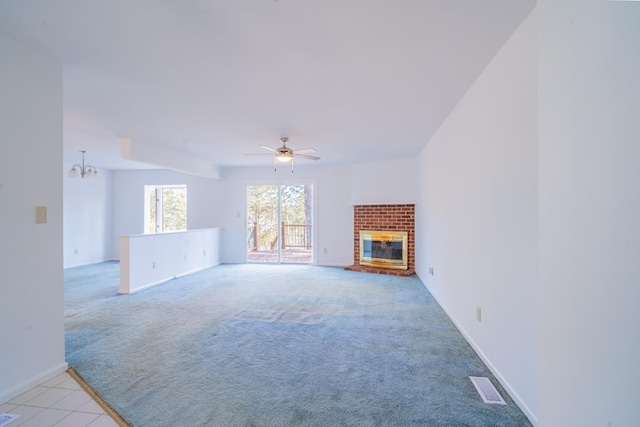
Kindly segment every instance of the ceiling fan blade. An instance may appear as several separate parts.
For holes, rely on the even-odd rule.
[[[263,145],[259,145],[259,147],[260,147],[267,150],[274,152],[277,150],[273,148],[268,146]]]
[[[298,157],[307,159],[312,160],[318,160],[321,158],[317,156],[313,156],[302,154],[298,154],[296,153],[298,152],[294,153],[294,157]]]
[[[295,149],[294,151],[295,153],[308,152],[314,152],[318,151],[314,148],[304,148],[300,149]]]

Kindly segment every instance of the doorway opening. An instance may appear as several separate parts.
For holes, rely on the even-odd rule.
[[[264,263],[291,263],[308,264],[313,262],[313,184],[291,184],[287,185],[247,185],[247,262]]]

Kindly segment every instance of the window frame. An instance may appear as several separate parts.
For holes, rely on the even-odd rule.
[[[144,215],[143,234],[153,234],[177,232],[186,231],[188,228],[188,189],[186,184],[171,184],[155,185],[144,185]],[[184,190],[185,194],[184,206],[185,216],[185,225],[184,229],[178,230],[164,230],[164,191],[166,189],[175,189]],[[151,218],[152,208],[151,199],[152,195],[152,191],[155,191],[155,231],[151,230],[152,224]]]

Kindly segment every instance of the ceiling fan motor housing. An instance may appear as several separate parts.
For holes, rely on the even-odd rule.
[[[279,161],[289,161],[293,159],[294,155],[293,150],[285,146],[288,141],[288,137],[281,137],[280,140],[283,144],[282,147],[277,148],[276,151],[276,159]]]
[[[277,154],[277,156],[282,157],[293,157],[293,150],[292,150],[289,148],[285,147],[281,147],[276,150]]]

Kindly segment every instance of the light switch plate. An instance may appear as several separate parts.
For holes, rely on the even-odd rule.
[[[36,224],[43,224],[47,223],[47,207],[45,206],[36,206],[35,209],[35,220]]]

